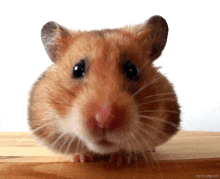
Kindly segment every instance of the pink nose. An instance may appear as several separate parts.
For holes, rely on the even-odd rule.
[[[122,107],[115,104],[103,104],[94,115],[94,116],[87,121],[87,126],[90,130],[90,131],[94,132],[101,129],[104,130],[114,130],[120,128],[124,125],[125,117],[125,109]]]

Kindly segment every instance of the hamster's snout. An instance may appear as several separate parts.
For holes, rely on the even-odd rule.
[[[89,130],[91,133],[95,134],[99,131],[111,131],[113,130],[122,128],[124,124],[126,116],[126,107],[124,106],[120,106],[117,104],[116,103],[112,104],[107,103],[103,103],[92,115],[86,122],[86,126]]]

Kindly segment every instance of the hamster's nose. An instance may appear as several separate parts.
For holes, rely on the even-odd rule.
[[[94,115],[94,116],[87,121],[87,126],[90,130],[90,131],[94,132],[97,130],[114,130],[120,128],[124,125],[126,115],[126,111],[124,106],[119,106],[116,104],[102,104],[101,106]]]

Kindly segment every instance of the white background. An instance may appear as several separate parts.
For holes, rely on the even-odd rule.
[[[0,131],[28,131],[27,122],[27,106],[28,92],[32,84],[51,62],[46,53],[41,42],[40,33],[42,26],[47,22],[52,20],[69,28],[85,30],[120,27],[125,25],[141,23],[153,15],[157,14],[162,16],[167,20],[169,27],[169,33],[168,42],[163,54],[156,62],[156,66],[162,66],[162,72],[167,74],[167,76],[174,84],[179,97],[179,101],[183,111],[181,129],[186,130],[220,131],[220,33],[220,18],[219,1],[186,1],[158,1],[154,0],[148,1],[129,1],[125,0],[121,1],[117,0],[105,1],[68,1],[64,0],[60,1],[21,1],[8,1],[0,2]]]

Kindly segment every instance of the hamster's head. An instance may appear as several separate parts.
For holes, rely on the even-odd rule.
[[[40,77],[35,83],[30,93],[28,121],[31,131],[40,143],[54,151],[66,154],[82,153],[93,152],[99,154],[107,154],[119,151],[138,152],[148,151],[165,142],[178,131],[180,119],[180,111],[176,96],[171,83],[153,66],[153,62],[160,56],[166,44],[168,32],[168,27],[166,22],[161,16],[154,16],[144,23],[134,26],[129,26],[118,29],[108,29],[97,31],[72,31],[54,22],[48,22],[42,29],[41,35],[43,44],[49,57],[54,62]]]

